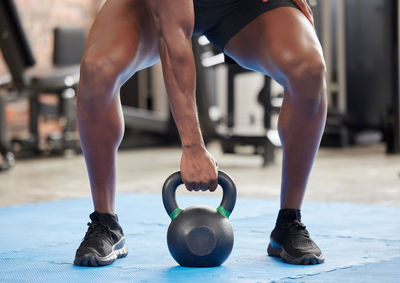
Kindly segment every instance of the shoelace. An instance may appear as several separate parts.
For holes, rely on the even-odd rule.
[[[291,222],[283,224],[283,227],[287,229],[288,229],[291,234],[299,234],[304,236],[308,238],[310,237],[305,225],[299,221],[297,220]]]
[[[94,236],[98,236],[98,235],[102,236],[105,231],[110,237],[112,240],[112,236],[111,231],[109,227],[102,224],[98,222],[91,222],[93,223],[88,222],[87,224],[89,228],[88,229],[87,233],[85,235],[84,240],[86,240]]]

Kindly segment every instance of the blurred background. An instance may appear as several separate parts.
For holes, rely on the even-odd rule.
[[[79,65],[88,31],[103,0],[0,0],[0,206],[5,206],[87,196],[91,194],[76,127],[76,89],[79,78]],[[310,180],[306,200],[328,202],[349,202],[400,205],[400,131],[399,72],[400,8],[397,0],[309,0],[314,14],[317,34],[322,44],[327,65],[329,105],[328,118],[320,150]],[[218,161],[220,168],[230,173],[237,182],[239,196],[279,198],[280,189],[281,151],[276,126],[284,90],[270,78],[224,62],[224,56],[210,44],[205,37],[193,37],[193,43],[197,72],[197,100],[202,131],[208,148]],[[160,65],[136,73],[120,90],[126,127],[124,139],[118,155],[118,192],[160,193],[163,180],[171,173],[179,169],[180,155],[179,138],[170,113]]]

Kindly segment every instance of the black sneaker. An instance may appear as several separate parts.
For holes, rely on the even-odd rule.
[[[118,223],[118,219],[116,215],[98,213],[96,211],[89,215],[92,222],[87,224],[89,227],[85,236],[76,252],[74,264],[80,266],[104,266],[113,263],[116,259],[124,257],[128,254],[127,247],[125,243],[125,239],[122,228]]]
[[[304,265],[320,264],[324,262],[324,258],[320,249],[311,238],[305,226],[301,221],[300,210],[284,209],[279,212],[278,220],[275,227],[270,236],[270,243],[268,247],[268,255],[281,258],[286,262],[291,264]]]

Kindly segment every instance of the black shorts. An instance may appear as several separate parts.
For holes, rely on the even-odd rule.
[[[265,12],[280,7],[297,7],[292,0],[271,0],[264,2],[261,0],[194,0],[195,18],[195,22],[194,35],[205,35],[209,41],[222,51],[229,40],[244,27],[255,18]]]

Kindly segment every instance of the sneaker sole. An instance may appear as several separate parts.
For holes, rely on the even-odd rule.
[[[270,243],[267,250],[269,256],[281,258],[283,260],[287,263],[297,265],[311,265],[320,264],[324,262],[325,260],[322,254],[318,256],[314,254],[306,254],[301,257],[296,258],[288,254],[284,249],[284,248],[271,239],[270,238]]]
[[[88,253],[81,257],[75,257],[74,264],[74,265],[81,266],[90,266],[92,267],[109,265],[118,259],[127,256],[128,252],[127,246],[126,246],[125,242],[125,238],[123,237],[122,239],[113,246],[113,250],[109,255],[102,257],[94,253]]]

